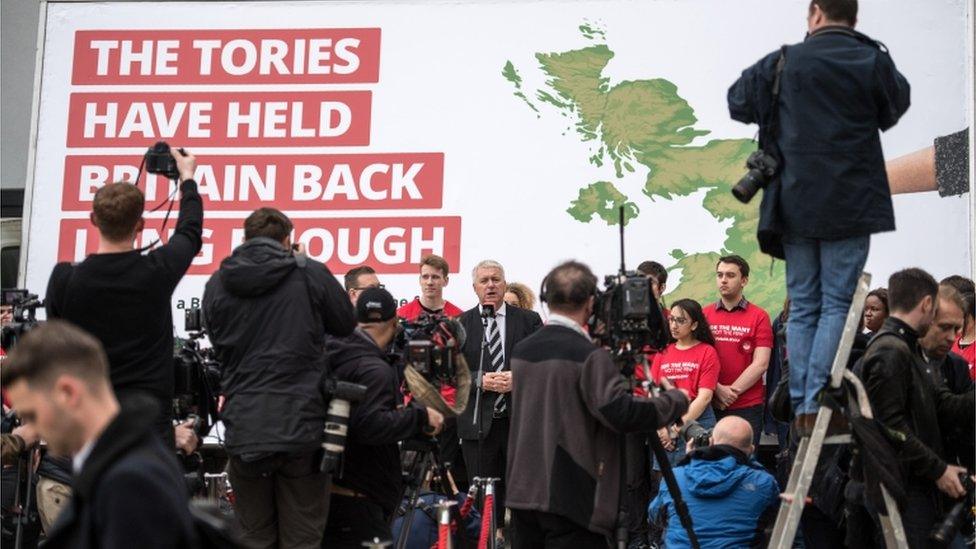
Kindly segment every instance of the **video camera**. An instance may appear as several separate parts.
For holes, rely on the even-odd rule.
[[[174,357],[175,388],[173,403],[174,418],[181,421],[192,417],[196,418],[194,429],[200,437],[206,436],[212,427],[218,420],[217,407],[220,379],[220,365],[216,358],[212,348],[201,348],[199,342],[206,334],[202,321],[202,311],[197,307],[185,310],[184,328],[188,335],[187,339],[177,338],[175,342]]]
[[[438,386],[453,382],[456,372],[456,356],[464,342],[465,334],[463,327],[459,322],[440,314],[425,314],[420,315],[414,322],[402,320],[393,348],[394,353],[404,366],[410,366],[432,384]]]
[[[600,344],[610,349],[613,357],[628,378],[633,372],[633,367],[647,347],[661,349],[668,343],[669,335],[663,313],[654,298],[650,283],[645,276],[633,271],[626,271],[624,256],[624,235],[625,211],[622,205],[619,212],[621,262],[619,272],[615,275],[607,275],[604,281],[605,291],[597,291],[593,314],[589,321],[589,332]]]
[[[38,295],[30,293],[27,289],[2,289],[2,306],[12,308],[12,321],[2,328],[2,335],[0,335],[0,346],[6,350],[10,350],[17,342],[22,337],[39,323],[36,319],[36,310],[44,305],[43,301],[39,300]]]

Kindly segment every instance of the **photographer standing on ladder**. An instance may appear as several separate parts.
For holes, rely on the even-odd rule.
[[[939,383],[928,374],[919,339],[925,337],[935,319],[939,287],[933,277],[921,269],[912,268],[894,273],[889,279],[888,290],[891,315],[871,341],[858,369],[868,395],[875,418],[883,425],[887,441],[893,448],[899,464],[901,484],[906,494],[904,505],[900,509],[909,545],[913,549],[938,545],[928,539],[942,513],[949,506],[943,506],[940,492],[954,500],[966,495],[960,476],[966,474],[965,468],[946,463],[940,424],[956,426],[973,431],[974,392],[970,391],[963,395],[953,395],[944,383]]]
[[[893,210],[878,131],[893,127],[909,106],[909,85],[894,64],[883,45],[854,30],[857,19],[857,0],[812,0],[807,11],[808,35],[802,43],[783,47],[744,71],[727,93],[731,118],[760,125],[760,149],[746,161],[750,171],[733,190],[736,197],[747,202],[759,188],[764,188],[758,236],[762,251],[786,260],[787,292],[791,299],[787,337],[791,360],[790,394],[800,436],[809,435],[818,407],[817,395],[825,386],[857,283],[868,254],[870,234],[895,230]]]
[[[165,151],[176,164],[169,167],[177,172],[166,174],[179,179],[180,198],[179,215],[174,232],[165,243],[144,254],[145,249],[136,247],[135,242],[144,227],[145,194],[135,185],[127,182],[108,183],[96,192],[92,205],[91,222],[99,231],[99,249],[80,263],[58,263],[52,272],[46,294],[47,319],[67,319],[95,336],[104,346],[109,362],[109,376],[114,390],[124,410],[129,399],[140,394],[150,395],[160,408],[153,426],[169,448],[175,449],[172,402],[174,393],[172,294],[202,246],[203,205],[194,180],[196,158],[184,150],[169,150]],[[160,154],[152,165],[160,164]]]
[[[688,410],[688,395],[680,390],[669,390],[654,398],[635,397],[608,351],[594,344],[584,328],[593,311],[598,279],[586,265],[572,261],[557,266],[546,276],[541,297],[550,309],[549,323],[512,349],[512,417],[508,445],[506,505],[512,509],[512,548],[605,548],[617,522],[621,490],[625,489],[622,472],[621,433],[634,432],[650,433],[677,420]]]

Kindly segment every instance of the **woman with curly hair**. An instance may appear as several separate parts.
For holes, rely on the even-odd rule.
[[[504,300],[506,304],[524,309],[530,310],[534,308],[536,298],[533,292],[524,284],[516,282],[512,282],[507,285],[507,290],[504,296]]]

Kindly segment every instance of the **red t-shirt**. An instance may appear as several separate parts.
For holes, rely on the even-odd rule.
[[[699,343],[690,348],[682,350],[677,348],[676,344],[671,344],[662,352],[655,355],[651,371],[652,377],[659,384],[662,377],[667,378],[678,388],[687,390],[691,400],[697,396],[699,389],[709,389],[714,390],[719,376],[719,361],[718,356],[714,348],[706,343]]]
[[[774,338],[770,320],[766,310],[744,300],[732,311],[728,311],[714,303],[705,307],[703,311],[716,341],[715,347],[720,363],[719,383],[730,386],[752,362],[755,349],[759,347],[773,348]],[[741,394],[738,398],[728,409],[738,409],[761,405],[764,401],[764,381],[761,377],[754,385]]]
[[[953,352],[964,358],[968,365],[970,378],[976,381],[976,365],[973,364],[976,362],[976,343],[972,343],[963,348],[960,345],[961,338],[956,340],[951,350]]]
[[[424,313],[440,313],[450,318],[454,318],[461,315],[463,311],[445,299],[444,308],[440,311],[432,311],[422,306],[418,297],[412,301],[398,308],[396,312],[397,316],[409,322],[415,321]],[[448,404],[452,406],[455,404],[455,400],[456,388],[449,385],[442,385],[440,388],[440,393]],[[409,397],[405,402],[409,402]]]
[[[643,383],[647,378],[642,363],[637,363],[634,368],[634,381],[633,394],[636,396],[645,397],[649,396],[643,387]],[[645,349],[644,355],[649,369],[653,363],[654,357],[658,352],[658,349],[653,349],[648,346]],[[666,323],[670,316],[670,309],[662,307],[662,312]]]
[[[440,313],[450,318],[454,318],[461,315],[463,311],[445,299],[444,308],[440,311],[432,311],[422,306],[418,297],[412,301],[398,308],[396,312],[397,317],[404,319],[410,322],[416,321],[423,313]]]

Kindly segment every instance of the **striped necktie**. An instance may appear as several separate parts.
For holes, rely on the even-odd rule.
[[[487,341],[487,346],[492,369],[497,372],[502,370],[504,366],[504,355],[502,347],[502,341],[496,318],[489,317],[486,335]],[[507,401],[504,394],[500,394],[496,399],[494,403],[494,413],[503,413],[507,407]]]

